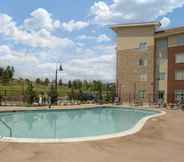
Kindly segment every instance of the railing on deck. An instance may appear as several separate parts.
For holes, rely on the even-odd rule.
[[[3,125],[9,130],[10,137],[12,137],[12,128],[4,121],[0,118],[0,122],[4,124]]]

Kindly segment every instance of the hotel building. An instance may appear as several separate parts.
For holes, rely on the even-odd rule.
[[[128,24],[116,25],[112,26],[112,30],[116,32],[117,36],[117,82],[117,94],[119,98],[121,103],[139,102],[146,103],[156,103],[160,102],[171,103],[175,103],[180,101],[184,99],[184,27],[180,27],[171,29],[161,30],[160,23],[156,22],[148,22],[144,23],[140,23]]]

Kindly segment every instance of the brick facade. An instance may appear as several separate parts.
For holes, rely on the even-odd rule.
[[[174,103],[175,101],[175,90],[184,89],[184,82],[183,80],[179,81],[175,80],[175,71],[178,70],[182,70],[180,69],[184,70],[184,64],[176,64],[176,54],[179,53],[184,53],[184,46],[179,46],[181,47],[170,47],[168,50],[168,98],[167,96],[168,100],[167,103]]]
[[[111,28],[118,34],[117,41],[117,68],[116,66],[117,74],[117,94],[120,99],[120,103],[130,103],[135,102],[138,100],[144,103],[151,103],[155,102],[158,103],[162,102],[169,103],[175,103],[175,90],[184,90],[184,80],[178,82],[175,78],[175,70],[184,70],[184,63],[176,64],[176,53],[184,53],[184,46],[178,45],[177,41],[177,37],[182,35],[184,39],[184,27],[159,31],[156,31],[159,23],[153,22],[149,23],[145,23],[118,25]],[[138,64],[140,59],[142,59],[147,63],[143,65]],[[141,97],[137,95],[139,91],[143,91],[144,96]],[[141,43],[146,43],[147,46],[142,48],[140,46]]]

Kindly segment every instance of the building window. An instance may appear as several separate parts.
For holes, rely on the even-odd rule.
[[[139,49],[144,49],[148,47],[148,46],[147,42],[142,42],[140,43],[139,44]]]
[[[166,76],[165,72],[160,72],[159,75],[159,80],[165,80],[165,76]]]
[[[147,60],[141,58],[140,60],[139,58],[138,65],[141,66],[146,66],[147,64]]]
[[[177,54],[176,55],[176,63],[184,63],[184,53],[179,53]]]
[[[158,99],[160,100],[164,100],[165,92],[166,91],[159,91],[158,94]]]
[[[144,60],[143,59],[139,59],[139,66],[144,66]]]
[[[139,99],[144,99],[145,97],[145,90],[138,90],[138,94],[137,94]]]
[[[175,80],[184,80],[184,70],[179,70],[175,72]]]
[[[161,39],[157,41],[156,44],[157,49],[164,49],[168,48],[168,43],[167,39]]]
[[[184,99],[184,90],[176,90],[175,93],[175,101],[178,102],[183,101]]]
[[[184,45],[184,35],[180,35],[176,37],[176,41],[177,45]]]
[[[157,62],[159,63],[167,61],[168,55],[168,40],[166,39],[160,39],[156,41],[156,54]]]
[[[147,81],[147,74],[140,74],[140,81]]]

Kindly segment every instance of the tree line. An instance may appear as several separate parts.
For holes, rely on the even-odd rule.
[[[94,100],[97,102],[113,102],[116,94],[115,84],[113,83],[103,83],[102,81],[98,81],[94,80],[95,81],[89,81],[85,80],[83,81],[79,80],[76,80],[72,81],[68,81],[68,87],[70,90],[69,94],[68,92],[68,97],[72,100],[79,100],[83,101],[90,100]]]
[[[83,102],[88,101],[94,101],[100,103],[113,103],[116,95],[116,91],[115,84],[113,83],[104,83],[100,81],[91,81],[83,80],[85,81],[79,80],[75,80],[71,81],[70,79],[67,83],[62,83],[61,79],[58,83],[58,87],[62,89],[62,87],[65,88],[67,87],[67,93],[63,97],[67,97],[68,100],[73,101],[79,101]],[[49,82],[48,87],[49,87],[47,92],[42,91],[42,95],[46,93],[46,95],[50,97],[51,101],[52,104],[56,103],[59,97],[58,92],[55,85],[55,82]],[[36,94],[34,86],[31,81],[27,81],[27,87],[25,93],[25,94],[27,97],[27,99],[30,104],[33,102],[37,95]],[[38,84],[45,84],[45,82],[40,82],[40,80],[36,79],[35,83]]]
[[[11,79],[12,81],[14,76],[15,71],[13,66],[8,66],[4,68],[2,67],[0,67],[0,82],[4,84],[6,84],[10,83]]]
[[[115,83],[107,83],[100,81],[95,80],[91,81],[85,80],[70,80],[67,82],[63,82],[61,78],[58,82],[58,87],[61,92],[64,88],[67,92],[63,96],[59,96],[58,89],[57,91],[55,84],[55,81],[52,81],[47,78],[43,79],[39,78],[37,78],[33,81],[26,79],[20,78],[15,80],[14,75],[15,71],[13,66],[8,66],[4,68],[0,67],[0,83],[4,84],[5,85],[16,83],[16,85],[24,85],[24,98],[27,103],[31,104],[36,100],[34,99],[38,100],[38,96],[41,95],[45,95],[50,96],[51,100],[52,104],[53,103],[57,102],[58,98],[59,97],[67,97],[68,100],[87,101],[92,100],[99,103],[105,102],[110,103],[108,102],[113,102],[115,97],[116,93]],[[44,87],[48,87],[38,94],[38,92],[36,88],[36,85],[41,85]]]

